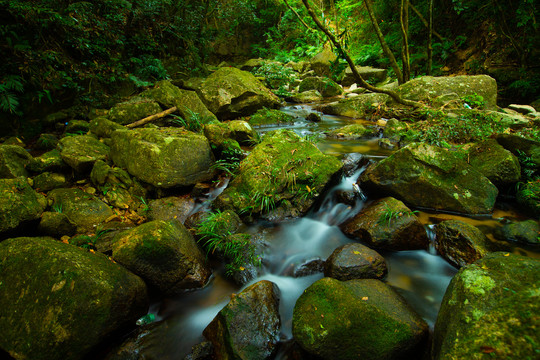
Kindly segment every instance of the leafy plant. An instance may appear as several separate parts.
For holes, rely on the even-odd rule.
[[[62,204],[58,203],[56,203],[52,205],[52,209],[54,212],[61,213],[63,212]]]
[[[141,203],[143,206],[142,210],[141,210],[143,214],[146,214],[150,209],[149,205],[144,197],[140,196],[137,196],[137,197],[141,202]]]
[[[485,103],[484,98],[476,93],[472,94],[463,96],[461,99],[463,102],[465,107],[469,108],[478,109],[483,109],[485,105]]]
[[[4,77],[0,83],[0,110],[6,112],[17,115],[22,115],[22,112],[18,110],[19,104],[19,99],[17,93],[22,93],[24,89],[22,77],[14,75],[9,75]]]
[[[240,164],[236,161],[232,161],[225,159],[221,159],[216,161],[211,165],[211,169],[219,171],[223,171],[232,176],[238,168]]]
[[[295,77],[294,72],[291,68],[287,67],[282,64],[278,62],[267,62],[252,72],[256,76],[264,77],[269,85],[273,88],[278,88],[283,87],[293,81]]]
[[[377,222],[378,223],[386,226],[390,226],[393,220],[396,220],[404,216],[406,217],[415,215],[419,211],[406,211],[394,210],[391,208],[385,203],[385,209],[383,213],[382,212]]]

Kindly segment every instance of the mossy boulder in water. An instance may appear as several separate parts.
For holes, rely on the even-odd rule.
[[[92,168],[93,164],[98,160],[105,160],[109,154],[109,147],[92,136],[86,135],[80,135],[76,136],[67,136],[61,139],[58,145],[58,147],[61,152],[60,154],[62,159],[77,172],[89,172]]]
[[[32,162],[32,156],[23,148],[19,146],[15,145],[0,145],[0,178],[15,178],[21,176],[27,177],[28,173],[25,167]]]
[[[286,100],[290,102],[299,103],[310,103],[319,101],[323,100],[323,96],[321,94],[318,90],[307,90],[287,97]]]
[[[121,125],[126,125],[163,111],[157,102],[149,99],[135,98],[130,100],[116,105],[109,111],[108,118],[110,120]]]
[[[342,281],[324,277],[307,288],[297,301],[294,309],[292,329],[294,338],[305,350],[324,359],[333,360],[364,359],[369,360],[407,358],[419,358],[416,348],[426,340],[429,327],[424,320],[410,308],[400,296],[389,286],[379,280],[371,279],[362,279]]]
[[[388,269],[385,260],[380,254],[366,246],[358,243],[352,243],[338,247],[325,262],[325,267],[324,272],[325,276],[331,277],[341,281],[366,278],[382,279],[386,276]]]
[[[510,223],[505,225],[501,228],[496,230],[494,234],[496,238],[505,241],[512,241],[524,243],[535,244],[540,244],[540,222],[533,220],[528,220],[524,221]]]
[[[339,84],[328,78],[324,77],[307,77],[300,83],[299,88],[300,93],[311,90],[316,90],[324,97],[330,97],[334,96],[341,95],[343,91]]]
[[[290,130],[278,130],[266,134],[261,143],[256,146],[248,157],[240,163],[238,175],[232,181],[229,186],[216,200],[216,205],[220,208],[230,208],[239,213],[263,213],[272,217],[298,216],[306,212],[323,189],[335,174],[341,169],[342,165],[340,161],[332,156],[324,155],[313,143],[301,138]]]
[[[385,103],[389,99],[388,95],[376,93],[369,93],[367,94],[361,94],[357,96],[340,100],[340,101],[321,106],[319,110],[326,114],[350,117],[355,118],[362,118],[375,109],[380,105]]]
[[[146,313],[148,306],[147,290],[143,281],[119,265],[112,262],[105,256],[62,243],[51,238],[13,238],[0,243],[0,325],[2,332],[0,339],[0,347],[16,359],[49,360],[82,359],[93,348],[115,331],[127,325],[132,325],[138,318]]]
[[[403,250],[426,249],[429,241],[424,227],[414,213],[400,201],[390,197],[378,200],[364,209],[358,214],[341,226],[344,233],[350,236],[357,238],[368,245],[376,248],[396,251]]]
[[[497,103],[497,83],[492,77],[485,75],[458,75],[460,76],[440,77],[425,76],[413,79],[399,86],[397,92],[403,98],[411,100],[428,102],[442,95],[450,93],[455,93],[461,98],[468,96],[481,96],[485,104],[485,108],[490,109],[496,109]]]
[[[48,195],[48,199],[52,201],[54,206],[63,212],[77,227],[78,232],[94,232],[96,227],[113,215],[113,211],[103,202],[96,197],[81,190],[75,188],[71,189],[63,188],[52,190]]]
[[[192,185],[198,182],[209,180],[213,174],[211,167],[214,159],[207,138],[201,135],[175,128],[167,128],[157,129],[143,128],[126,131],[115,131],[111,136],[111,158],[117,166],[124,168],[132,175],[138,179],[159,188],[167,188]]]
[[[489,179],[494,184],[499,186],[511,184],[517,182],[521,176],[521,169],[518,158],[509,151],[505,149],[494,139],[490,139],[474,145],[468,150],[469,161],[470,165],[476,169]]]
[[[540,310],[540,262],[534,259],[512,254],[499,252],[490,254],[470,265],[463,267],[453,278],[445,293],[435,326],[432,359],[437,360],[472,359],[537,359],[540,348],[538,341],[538,330],[540,323],[538,315]]]
[[[259,110],[254,114],[250,116],[248,121],[250,125],[256,126],[263,125],[285,124],[294,123],[294,117],[276,109],[270,109],[264,108]]]
[[[248,122],[240,120],[231,121],[222,123],[204,125],[204,134],[209,140],[211,144],[217,147],[221,147],[228,139],[236,140],[239,144],[248,145],[252,145],[257,142],[259,137],[257,133]]]
[[[175,294],[183,292],[187,289],[204,287],[211,273],[205,262],[205,258],[187,229],[180,222],[152,221],[121,233],[114,239],[112,246],[113,259],[144,279],[149,284],[165,294]]]
[[[17,227],[23,222],[39,219],[46,206],[46,201],[44,197],[33,190],[30,186],[25,178],[22,177],[14,179],[0,179],[0,233]]]
[[[154,88],[147,90],[140,94],[141,97],[153,99],[159,103],[164,107],[169,108],[175,106],[177,107],[177,111],[185,120],[189,120],[193,117],[195,117],[202,123],[207,123],[217,119],[215,115],[209,110],[201,100],[195,91],[181,89],[175,86],[169,80],[162,80],[164,81],[157,82]]]
[[[486,214],[492,211],[498,192],[497,188],[482,174],[454,154],[442,148],[425,144],[413,143],[401,149],[385,159],[367,169],[360,178],[363,187],[372,191],[389,195],[401,200],[413,206],[471,214]]]
[[[218,359],[230,359],[259,360],[270,359],[275,352],[277,348],[281,323],[279,313],[279,288],[270,281],[262,280],[250,286],[238,294],[233,294],[230,301],[218,314],[203,332],[204,336],[211,341],[214,347],[214,353]]]
[[[327,137],[331,138],[342,139],[350,139],[350,140],[376,136],[378,133],[377,129],[372,127],[368,128],[360,124],[351,124],[330,131],[326,133]]]
[[[274,108],[278,107],[280,103],[279,99],[257,79],[253,74],[231,67],[223,67],[218,70],[207,78],[197,91],[199,95],[210,111],[214,113],[219,119],[224,120],[232,119],[250,115],[263,107]]]

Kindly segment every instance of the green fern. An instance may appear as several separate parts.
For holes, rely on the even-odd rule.
[[[9,75],[4,77],[0,85],[0,110],[4,112],[8,112],[12,114],[19,115],[23,115],[18,109],[19,105],[19,101],[18,97],[15,93],[22,93],[24,89],[22,78],[19,76]]]

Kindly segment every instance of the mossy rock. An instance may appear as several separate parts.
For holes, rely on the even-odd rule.
[[[276,109],[263,108],[258,110],[257,112],[250,116],[248,121],[252,126],[269,125],[285,124],[289,124],[294,122],[294,117]]]
[[[40,133],[38,140],[37,140],[35,145],[37,149],[42,150],[51,150],[56,148],[58,142],[58,138],[56,135],[52,134],[42,133],[41,135]]]
[[[498,194],[497,188],[482,174],[454,154],[442,148],[425,144],[413,143],[397,151],[387,158],[368,168],[359,179],[366,189],[391,196],[415,207],[421,207],[470,214],[486,214],[491,213]]]
[[[453,278],[445,293],[435,326],[432,359],[436,360],[471,359],[537,359],[540,348],[538,337],[540,293],[540,262],[534,259],[512,254],[499,252],[490,254],[470,265],[463,267]]]
[[[364,245],[357,243],[352,243],[338,247],[325,262],[324,272],[325,276],[334,278],[343,281],[355,279],[371,278],[376,279],[383,279],[387,274],[388,270],[385,259],[377,252]]]
[[[45,172],[38,175],[33,178],[33,187],[36,191],[45,192],[58,188],[65,187],[67,182],[65,175],[60,173],[53,173]]]
[[[497,230],[494,234],[498,239],[505,241],[513,241],[528,244],[540,244],[540,225],[538,221],[532,220],[523,221],[511,223],[505,225],[501,228]]]
[[[77,226],[69,220],[66,214],[58,212],[51,212],[47,211],[42,214],[40,222],[38,228],[39,232],[44,235],[51,236],[59,238],[65,235],[70,236],[74,235],[77,230]]]
[[[199,182],[211,179],[214,173],[211,167],[214,161],[208,140],[202,135],[176,128],[165,128],[157,129],[143,128],[126,131],[115,131],[111,137],[111,157],[116,165],[125,169],[132,175],[138,179],[159,188],[168,188],[192,185]]]
[[[316,90],[324,97],[331,97],[341,95],[343,91],[340,85],[328,78],[322,77],[307,77],[300,83],[299,88],[300,93],[311,90]]]
[[[331,64],[337,59],[337,55],[335,55],[331,49],[325,48],[323,51],[317,54],[310,59],[309,63],[312,70],[319,76],[330,76],[332,72],[331,71]]]
[[[70,166],[77,172],[81,173],[90,171],[97,160],[104,160],[108,158],[109,154],[109,147],[92,136],[86,135],[80,135],[76,136],[68,136],[61,139],[58,146],[62,160]]]
[[[317,102],[323,100],[323,96],[321,94],[318,90],[308,90],[295,94],[294,94],[286,98],[287,101],[297,103],[308,103]]]
[[[387,69],[380,69],[367,66],[357,66],[356,69],[361,76],[364,80],[370,83],[377,83],[381,82],[385,80],[387,76]],[[340,83],[344,86],[350,86],[355,83],[357,83],[357,80],[353,74],[350,66],[348,66],[345,71],[344,76]]]
[[[188,198],[181,196],[173,196],[152,200],[148,202],[148,209],[147,216],[148,220],[161,220],[166,221],[175,220],[184,223],[195,207],[195,199],[190,197]]]
[[[468,159],[470,164],[490,180],[494,184],[498,186],[511,184],[517,182],[521,177],[521,168],[518,158],[509,151],[505,149],[494,139],[491,139],[472,145],[468,152]]]
[[[67,124],[64,130],[64,133],[68,134],[86,134],[90,129],[90,123],[84,120],[70,120]]]
[[[356,118],[363,118],[375,110],[379,106],[386,103],[390,99],[388,95],[376,93],[369,93],[367,94],[362,94],[349,98],[343,99],[338,102],[334,102],[320,107],[319,110],[326,114]]]
[[[117,330],[127,325],[133,325],[137,318],[145,314],[148,308],[148,300],[146,286],[141,279],[101,254],[88,252],[82,249],[48,238],[13,238],[0,243],[0,325],[2,331],[0,338],[0,347],[16,359],[51,360],[82,359],[96,346]]]
[[[229,302],[205,329],[203,333],[206,338],[212,342],[215,356],[220,359],[231,359],[258,360],[271,359],[276,352],[281,324],[279,313],[279,299],[280,295],[278,287],[273,282],[262,280],[248,287],[238,294],[234,294]]]
[[[240,120],[235,120],[227,122],[214,124],[207,124],[204,128],[204,135],[207,137],[211,144],[217,147],[223,147],[223,144],[228,140],[234,140],[243,145],[249,145],[251,146],[258,142],[259,136],[255,130],[251,126],[248,122]]]
[[[334,175],[341,169],[342,165],[337,158],[323,154],[314,144],[301,138],[291,130],[278,130],[266,134],[261,143],[256,146],[247,158],[240,163],[238,175],[232,181],[229,186],[216,200],[217,207],[224,209],[231,209],[238,213],[266,214],[275,213],[274,208],[283,213],[278,217],[297,216],[306,212]]]
[[[46,206],[46,201],[44,197],[33,190],[30,186],[25,178],[20,177],[15,179],[0,179],[0,233],[9,230],[17,228],[21,224],[25,222],[39,219]]]
[[[113,259],[144,279],[149,284],[165,294],[177,294],[189,289],[202,287],[206,284],[211,272],[205,263],[205,258],[191,235],[181,223],[174,221],[170,222],[157,220],[149,222],[132,229],[123,232],[116,236],[112,245],[112,255]]]
[[[61,156],[60,150],[54,149],[45,153],[40,156],[34,158],[34,159],[27,167],[27,169],[33,172],[38,173],[47,172],[45,171],[54,172],[59,172],[67,170],[70,168],[64,161]]]
[[[389,286],[379,280],[371,279],[362,279],[343,281],[330,278],[322,278],[306,289],[297,301],[294,308],[292,329],[294,338],[306,351],[323,359],[336,360],[361,359],[372,360],[406,358],[420,358],[416,349],[427,339],[428,326],[424,320],[410,308],[400,296]]]
[[[15,145],[0,145],[0,179],[5,178],[16,178],[20,176],[28,177],[28,173],[25,167],[30,164],[33,159],[31,155],[23,148],[19,146]]]
[[[83,233],[96,231],[96,227],[113,215],[113,211],[103,202],[96,197],[79,189],[74,188],[72,189],[63,188],[53,190],[48,193],[48,199],[52,201],[54,206],[61,210],[77,227],[78,232]]]
[[[145,99],[138,97],[125,102],[116,104],[108,113],[108,119],[121,125],[126,125],[163,111],[158,103],[149,99]]]
[[[91,133],[101,138],[109,138],[112,132],[116,130],[126,129],[127,128],[119,124],[104,117],[97,117],[90,122],[90,129]]]
[[[351,124],[330,131],[326,133],[327,137],[339,139],[346,139],[351,140],[364,138],[369,137],[373,137],[377,135],[378,131],[374,127],[367,128],[360,124]]]
[[[152,99],[156,101],[166,108],[177,107],[177,111],[183,119],[188,120],[195,116],[204,124],[217,120],[216,116],[209,110],[201,100],[195,91],[192,91],[181,89],[175,86],[168,80],[164,80],[156,83],[154,88],[147,90],[140,94],[140,97]]]

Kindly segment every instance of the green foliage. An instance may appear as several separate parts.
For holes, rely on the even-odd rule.
[[[463,102],[465,107],[476,109],[483,109],[485,105],[485,102],[483,97],[475,93],[471,95],[466,95],[461,98]]]
[[[52,205],[52,209],[53,211],[58,213],[62,213],[63,211],[62,205],[58,203],[56,203]]]
[[[381,224],[385,226],[390,226],[393,220],[396,220],[404,216],[406,217],[413,216],[419,212],[417,211],[403,211],[395,210],[391,209],[385,202],[385,209],[383,213],[381,213],[381,214],[377,222],[377,223]]]
[[[0,111],[7,112],[12,114],[21,115],[22,113],[18,110],[19,104],[19,99],[17,93],[22,93],[24,89],[22,77],[15,75],[9,75],[4,77],[0,83]]]
[[[521,150],[517,149],[517,156],[521,166],[522,178],[523,182],[527,182],[535,180],[538,177],[537,172],[537,166],[533,159]]]
[[[291,68],[287,67],[282,64],[278,62],[268,62],[253,71],[254,76],[264,77],[269,86],[273,88],[277,88],[282,87],[289,84],[295,77],[295,73]]]

